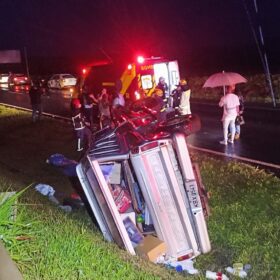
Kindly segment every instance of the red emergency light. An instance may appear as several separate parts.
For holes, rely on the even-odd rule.
[[[137,62],[141,64],[144,63],[145,60],[143,56],[138,56],[137,58]]]
[[[85,75],[87,71],[84,67],[82,70],[83,75],[84,74]]]
[[[128,64],[127,69],[130,70],[132,69],[132,64]]]

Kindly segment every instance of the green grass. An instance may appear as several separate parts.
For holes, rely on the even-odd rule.
[[[137,257],[133,257],[113,244],[104,241],[100,232],[95,228],[87,214],[83,211],[66,214],[58,209],[34,190],[31,185],[18,200],[18,210],[16,222],[7,224],[0,220],[0,235],[12,257],[16,262],[25,279],[48,279],[52,280],[65,279],[205,279],[203,275],[196,277],[187,277],[145,261]],[[200,268],[203,273],[207,269],[215,271],[222,270],[236,262],[248,263],[253,266],[248,279],[280,279],[279,238],[280,210],[280,180],[260,169],[233,161],[225,162],[200,154],[192,154],[193,158],[199,163],[204,184],[211,193],[210,205],[211,213],[208,224],[212,250],[209,254],[197,257],[195,267]],[[61,153],[72,159],[78,159],[79,155],[74,150],[74,137],[70,124],[49,119],[43,119],[41,123],[31,124],[31,114],[0,107],[0,190],[21,190],[33,183],[39,182],[53,186],[56,192],[71,193],[73,189],[68,179],[46,163],[46,158],[55,153]]]
[[[5,228],[8,223],[0,223],[0,227],[3,241],[10,253],[12,257],[16,262],[25,279],[115,279],[161,279],[155,275],[160,273],[161,268],[156,268],[157,273],[153,272],[152,264],[144,265],[142,260],[135,258],[130,262],[131,257],[125,252],[116,247],[116,245],[105,242],[97,229],[91,225],[89,219],[81,216],[83,213],[76,213],[68,215],[58,209],[54,208],[36,194],[33,194],[35,202],[31,205],[26,202],[18,205],[18,217],[15,223],[10,222],[8,228]],[[151,267],[147,272],[144,267]],[[29,195],[32,195],[31,189]],[[160,274],[166,274],[164,271]]]
[[[211,194],[210,204],[212,213],[208,224],[210,236],[213,247],[212,253],[205,258],[211,257],[216,269],[224,267],[235,262],[249,263],[253,266],[252,273],[252,279],[280,279],[280,259],[279,255],[280,249],[279,241],[280,231],[280,179],[271,175],[266,173],[262,170],[251,166],[234,162],[225,163],[211,158],[201,156],[199,158],[203,179]]]

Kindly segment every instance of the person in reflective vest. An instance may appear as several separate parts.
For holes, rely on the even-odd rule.
[[[81,151],[88,146],[89,146],[91,137],[91,133],[90,129],[86,126],[85,118],[82,111],[82,106],[81,102],[79,98],[73,98],[71,102],[72,122],[73,126],[77,139],[77,151]]]
[[[163,95],[163,91],[161,89],[157,88],[156,87],[153,93],[152,92],[152,97],[157,101],[159,109],[158,112],[158,119],[161,120],[165,120],[166,118],[166,113],[167,115],[166,108],[167,104],[164,102]]]
[[[159,81],[155,89],[156,90],[158,89],[162,91],[162,96],[161,96],[164,102],[167,102],[166,98],[166,94],[168,90],[168,86],[166,82],[165,83],[165,78],[163,77],[161,77],[160,76]]]
[[[171,94],[169,99],[170,107],[171,107],[177,110],[179,109],[180,102],[182,91],[181,87],[180,85],[176,85],[176,89],[173,90]]]

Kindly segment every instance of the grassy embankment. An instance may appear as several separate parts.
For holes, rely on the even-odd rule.
[[[6,247],[17,264],[25,279],[48,279],[53,280],[68,279],[183,279],[182,275],[145,261],[137,257],[132,257],[115,245],[105,242],[99,232],[94,226],[86,213],[82,211],[66,214],[53,206],[30,187],[20,198],[16,223],[5,224],[2,217],[0,224],[0,236]],[[211,193],[211,208],[212,214],[208,221],[209,232],[212,245],[211,253],[197,257],[195,266],[203,271],[207,269],[217,271],[231,265],[235,262],[249,263],[253,266],[248,279],[280,279],[279,235],[280,212],[280,179],[250,166],[233,162],[225,162],[198,154],[192,156],[199,162],[204,183]],[[53,153],[61,153],[70,158],[77,160],[78,156],[74,151],[74,141],[70,124],[47,119],[43,119],[41,123],[32,124],[30,114],[0,107],[0,190],[20,190],[33,183],[39,182],[53,186],[57,192],[72,193],[70,182],[55,169],[44,162]],[[205,279],[203,274],[197,277],[188,276],[191,279]]]

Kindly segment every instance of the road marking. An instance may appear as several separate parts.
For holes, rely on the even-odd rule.
[[[194,146],[190,144],[188,144],[188,147],[192,149],[204,152],[206,152],[221,156],[225,156],[236,159],[241,161],[253,163],[255,164],[259,164],[263,166],[266,166],[271,168],[280,169],[280,165],[269,163],[261,161],[248,158],[239,156],[233,154],[229,154],[221,152],[219,152],[207,149]]]

